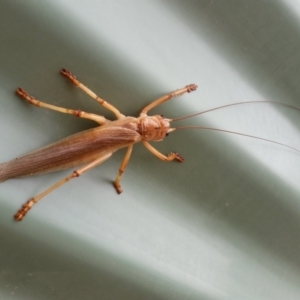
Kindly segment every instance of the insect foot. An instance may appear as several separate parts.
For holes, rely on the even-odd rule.
[[[114,186],[118,194],[121,194],[123,191],[120,184],[116,183],[117,182],[114,182]]]
[[[167,159],[168,157],[168,161],[174,160],[174,159],[180,162],[183,162],[184,160],[184,158],[180,155],[178,154],[180,153],[174,152],[170,152],[172,153],[168,154]]]
[[[31,104],[36,106],[40,106],[40,101],[36,100],[34,97],[29,95],[28,92],[26,92],[23,88],[19,88],[16,90],[16,94],[18,95],[22,98],[26,100]]]
[[[196,90],[198,87],[196,84],[191,84],[186,86],[187,90],[188,93]]]
[[[16,91],[16,94],[22,98],[26,100],[32,104],[36,104],[34,103],[38,101],[33,97],[29,95],[29,93],[22,88],[18,88]]]
[[[30,200],[25,203],[22,207],[14,216],[15,220],[20,221],[25,217],[27,213],[35,203],[31,198]]]
[[[67,78],[76,85],[78,86],[79,84],[79,82],[73,74],[69,71],[63,68],[60,73]]]
[[[23,88],[19,88],[17,89],[16,90],[16,94],[25,99],[27,98],[25,97],[29,97],[29,95]]]

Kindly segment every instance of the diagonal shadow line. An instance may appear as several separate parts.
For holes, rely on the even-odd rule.
[[[175,289],[171,282],[154,276],[146,270],[142,269],[114,256],[102,249],[91,249],[90,245],[85,245],[71,235],[55,229],[42,226],[41,228],[45,235],[60,237],[70,245],[88,252],[98,260],[94,265],[88,264],[74,256],[57,250],[53,245],[44,245],[33,239],[27,237],[15,231],[13,240],[7,228],[0,228],[1,249],[0,254],[1,267],[0,274],[0,287],[2,296],[15,297],[35,299],[55,299],[59,300],[68,299],[84,299],[88,294],[89,299],[119,299],[120,295],[125,299],[182,299],[183,295]],[[113,272],[106,265],[116,267],[122,272]],[[155,290],[147,285],[147,280],[153,284],[157,285]],[[190,299],[199,299],[200,293],[196,297]],[[132,276],[137,280],[132,282]],[[104,266],[99,269],[99,264]]]
[[[122,99],[117,104],[119,109],[126,114],[133,113],[133,106],[137,115],[140,111],[142,106],[136,108],[141,99],[145,98],[145,94],[153,95],[153,87],[158,85],[144,78],[143,73],[134,67],[129,60],[125,61],[120,55],[118,49],[114,49],[103,40],[98,40],[95,44],[91,39],[91,45],[100,49],[99,58],[96,62],[95,57],[89,53],[91,46],[82,45],[77,39],[77,35],[83,36],[87,34],[78,24],[74,24],[74,20],[65,19],[63,12],[56,12],[56,6],[47,8],[53,10],[53,14],[58,14],[57,20],[61,20],[62,23],[49,28],[44,6],[36,5],[37,12],[25,11],[31,7],[21,3],[11,3],[7,1],[2,1],[0,27],[5,29],[0,34],[1,50],[0,63],[1,67],[0,75],[10,80],[14,91],[20,84],[36,95],[44,95],[43,100],[47,102],[44,91],[48,91],[47,98],[56,104],[58,100],[57,96],[58,92],[60,99],[64,99],[64,104],[74,108],[79,102],[74,88],[59,74],[60,69],[64,67],[69,69],[78,76],[93,90],[100,91],[102,97],[113,103],[115,99]],[[92,111],[96,108],[113,118],[113,115],[90,100],[83,103]],[[65,35],[59,28],[64,26],[69,28],[69,36]],[[53,85],[59,91],[49,90],[49,83]],[[64,92],[55,82],[63,82]],[[32,77],[28,74],[36,74],[35,82],[32,82]],[[139,82],[134,81],[130,78],[139,78]],[[70,64],[65,65],[65,57]],[[47,66],[47,74],[42,70]],[[56,115],[60,118],[65,118],[65,116]],[[80,92],[80,97],[85,97]],[[50,70],[51,75],[47,76]],[[38,19],[35,14],[39,15]]]
[[[164,5],[178,17],[179,22],[183,22],[201,38],[213,46],[214,50],[222,56],[250,82],[264,93],[271,89],[276,90],[278,101],[299,103],[300,87],[298,83],[298,75],[300,71],[300,32],[299,19],[286,7],[279,1],[238,1],[234,0],[224,1],[158,1],[160,4]],[[221,162],[215,148],[229,142],[221,137],[212,144],[208,137],[204,138],[207,142],[203,143],[189,135],[183,135],[184,144],[193,144],[195,149],[201,149],[198,157],[201,161],[200,169],[204,171],[206,175],[199,178],[198,187],[198,192],[202,197],[198,199],[199,210],[206,206],[208,213],[213,213],[218,201],[226,198],[220,196],[215,186],[211,186],[210,180],[205,180],[205,176],[212,179],[219,178],[223,185],[234,189],[226,192],[234,199],[239,199],[240,195],[232,185],[232,181],[243,185],[245,200],[251,202],[237,214],[224,210],[217,216],[236,228],[251,239],[293,266],[300,269],[300,261],[297,255],[289,255],[287,245],[297,253],[300,249],[300,241],[299,236],[300,226],[298,213],[285,205],[283,200],[288,199],[292,202],[298,203],[299,195],[293,191],[275,175],[266,170],[254,159],[233,149],[235,157],[241,161],[248,160],[247,170],[253,169],[252,174],[259,174],[256,178],[239,168],[237,164],[223,161],[224,156]],[[266,189],[258,179],[263,175],[272,178],[273,184],[281,187],[281,192]],[[212,170],[212,166],[216,166],[216,161],[223,166],[217,170],[229,170],[232,177],[229,181],[227,173],[219,174]],[[264,206],[268,217],[267,221],[255,215]],[[251,198],[255,195],[251,189],[259,191],[259,199]],[[257,219],[257,225],[247,223],[252,219]],[[247,178],[246,184],[239,181],[239,177]],[[197,191],[193,191],[192,199],[197,200]],[[240,207],[239,200],[233,200],[234,206]],[[278,238],[281,242],[277,243]]]
[[[208,219],[215,218],[230,226],[241,235],[247,238],[267,251],[277,256],[281,260],[300,270],[300,260],[297,254],[300,250],[300,223],[298,210],[293,208],[298,206],[299,200],[299,194],[293,190],[279,178],[268,170],[252,157],[231,146],[229,142],[221,135],[212,135],[205,133],[201,133],[201,141],[194,139],[189,135],[182,134],[178,139],[170,140],[166,148],[179,150],[178,140],[182,141],[180,145],[192,144],[194,149],[198,149],[197,158],[193,149],[186,149],[185,173],[181,174],[179,166],[168,166],[164,168],[153,166],[154,172],[160,173],[162,178],[167,178],[172,174],[176,174],[176,183],[169,181],[164,182],[168,190],[177,187],[179,193],[181,186],[193,186],[193,189],[184,189],[183,199],[192,206],[195,211],[205,211]],[[202,221],[195,218],[192,223],[202,227]],[[197,226],[189,230],[197,234]],[[198,170],[197,176],[192,175],[194,170]],[[215,235],[222,234],[221,229],[220,232],[215,231]],[[180,213],[187,215],[184,211]],[[243,248],[243,244],[238,246]],[[243,249],[246,254],[247,249]]]
[[[279,101],[291,100],[295,103],[300,103],[299,95],[300,91],[298,75],[300,70],[300,55],[298,50],[300,46],[300,21],[290,8],[281,1],[255,1],[247,0],[243,1],[231,0],[225,2],[208,0],[183,2],[179,0],[171,1],[165,1],[157,0],[161,5],[165,5],[169,10],[178,16],[178,20],[185,23],[197,35],[213,46],[214,50],[222,56],[256,87],[264,91],[272,88],[278,90],[281,94],[277,96]]]

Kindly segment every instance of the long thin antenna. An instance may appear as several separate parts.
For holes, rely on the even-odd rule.
[[[246,134],[238,132],[226,130],[216,128],[197,126],[181,126],[183,127],[170,128],[169,131],[170,132],[177,130],[186,129],[198,129],[215,131],[228,133],[243,136],[248,137],[265,141],[276,144],[282,146],[286,147],[300,153],[300,150],[297,149],[288,145],[278,142],[272,140],[259,137]]]
[[[287,104],[279,102],[271,101],[263,100],[265,101],[253,101],[239,102],[225,105],[217,107],[207,110],[190,115],[174,119],[172,119],[172,122],[182,120],[193,117],[199,115],[216,110],[227,107],[238,105],[253,103],[269,103],[273,104],[280,105],[294,109],[300,111],[300,108]]]

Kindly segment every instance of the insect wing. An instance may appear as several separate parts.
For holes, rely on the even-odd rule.
[[[90,129],[74,134],[59,141],[25,155],[6,163],[0,164],[0,182],[12,178],[45,173],[70,168],[87,163],[92,161],[104,154],[110,152],[114,152],[119,149],[130,145],[139,141],[141,136],[136,132],[127,128],[112,126],[104,126]]]

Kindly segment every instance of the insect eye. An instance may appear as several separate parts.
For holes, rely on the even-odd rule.
[[[166,135],[167,136],[170,134],[167,132]]]
[[[163,118],[164,118],[164,115],[159,115]]]

